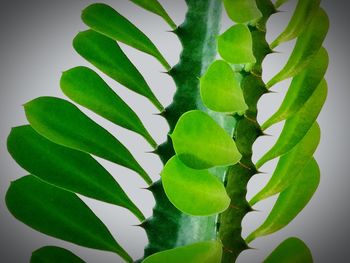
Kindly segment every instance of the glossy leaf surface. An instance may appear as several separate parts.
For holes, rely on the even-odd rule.
[[[242,24],[237,24],[228,29],[228,30],[218,37],[218,51],[221,57],[228,62],[234,64],[240,64],[255,63],[256,60],[253,54],[252,43],[252,37],[250,32],[247,26]]]
[[[188,167],[181,162],[179,158],[175,156],[170,159],[166,164],[161,174],[163,186],[166,194],[175,207],[184,213],[196,216],[207,216],[216,214],[226,210],[230,203],[230,199],[227,195],[225,188],[221,181],[207,170],[196,170]]]
[[[38,134],[29,126],[23,126],[12,129],[7,144],[9,152],[13,158],[20,166],[32,174],[49,183],[67,190],[81,194],[88,197],[127,208],[131,211],[142,221],[144,216],[128,197],[119,185],[114,179],[97,161],[88,154],[58,145],[46,139]]]
[[[235,143],[222,127],[221,127],[207,114],[201,111],[195,110],[186,113],[181,116],[171,136],[176,153],[182,162],[189,167],[196,169],[204,169],[211,168],[215,166],[221,166],[232,165],[236,163],[240,160],[241,156],[237,149]]]
[[[242,90],[238,78],[233,71],[230,65],[223,61],[215,61],[209,68],[206,73],[202,77],[200,83],[200,91],[203,102],[208,108],[214,111],[228,113],[242,113],[249,108],[248,107],[245,102]]]
[[[267,87],[271,87],[277,83],[284,80],[295,76],[301,72],[307,67],[314,57],[318,52],[321,47],[324,40],[327,34],[329,26],[329,22],[328,17],[324,10],[320,8],[317,12],[308,26],[298,38],[294,48],[286,64],[281,71],[274,76],[267,84]]]
[[[217,241],[208,241],[206,242],[197,243],[183,247],[179,247],[174,249],[163,251],[155,254],[145,259],[142,263],[165,263],[163,262],[172,263],[177,263],[181,262],[192,263],[220,263],[222,255],[222,244]]]
[[[30,102],[25,105],[25,110],[27,118],[31,125],[39,134],[58,144],[71,148],[90,153],[97,156],[129,168],[139,173],[147,183],[151,183],[151,180],[146,173],[126,148],[114,137],[107,131],[89,118],[74,105],[62,99],[51,97],[40,97]]]
[[[315,122],[308,132],[300,142],[289,152],[281,157],[273,174],[271,178],[267,184],[258,194],[254,196],[250,202],[251,206],[260,201],[283,191],[292,184],[293,184],[294,180],[311,159],[319,143],[320,139],[320,129],[317,123]]]
[[[308,203],[312,197],[318,186],[320,179],[320,172],[317,163],[313,158],[311,160],[298,176],[296,177],[291,186],[281,193],[278,198],[271,212],[263,224],[256,230],[247,237],[247,244],[259,237],[271,234],[285,227],[299,214]]]
[[[300,34],[311,21],[318,10],[320,4],[320,0],[299,0],[293,15],[285,30],[271,43],[270,47],[273,49],[281,43],[286,42],[295,38],[299,36]]]
[[[227,13],[231,20],[237,23],[244,23],[255,20],[259,19],[262,15],[262,14],[258,8],[256,2],[256,0],[224,0],[224,5]]]
[[[280,136],[274,146],[257,162],[256,166],[259,168],[268,161],[271,160],[288,152],[295,146],[299,143],[309,130],[312,126],[316,120],[323,106],[327,96],[327,84],[324,79],[309,99],[297,113],[292,117],[286,121]]]
[[[71,263],[82,263],[86,262],[71,252],[63,248],[52,246],[45,246],[33,252],[30,261],[30,263],[64,263],[62,262]]]
[[[96,67],[110,77],[131,90],[147,98],[161,111],[164,109],[153,93],[141,74],[124,53],[116,42],[108,37],[96,32],[92,30],[87,30],[78,34],[73,41],[73,45],[75,49],[79,54]]]
[[[33,176],[26,176],[12,183],[6,195],[6,203],[9,210],[16,218],[32,228],[38,231],[51,236],[86,247],[114,252],[121,256],[127,262],[133,262],[131,258],[115,240],[104,224],[96,216],[85,203],[82,202],[75,194],[53,186],[42,181]]]
[[[313,263],[313,260],[311,252],[304,242],[297,238],[288,238],[288,239],[284,241],[262,262],[265,263]]]
[[[124,43],[137,49],[153,56],[168,70],[170,69],[170,66],[150,39],[141,31],[128,20],[111,7],[105,4],[97,3],[98,4],[93,4],[84,9],[82,15],[82,19],[84,23],[94,30],[111,38],[117,41]]]
[[[75,102],[87,108],[112,122],[125,128],[133,131],[143,136],[154,148],[157,144],[145,128],[141,121],[135,113],[107,84],[96,72],[86,67],[77,67],[64,72],[61,78],[60,83],[61,88],[65,95]]]

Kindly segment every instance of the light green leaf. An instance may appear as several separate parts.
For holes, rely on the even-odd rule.
[[[313,158],[311,160],[298,176],[296,177],[291,186],[281,193],[276,202],[271,212],[263,224],[256,230],[247,237],[246,242],[249,243],[259,237],[271,234],[285,227],[299,214],[308,203],[319,185],[320,177],[320,172],[317,163]]]
[[[247,26],[242,24],[237,24],[228,29],[228,30],[218,37],[218,51],[221,57],[228,62],[234,64],[240,64],[255,63],[256,60],[253,54],[252,41],[252,37],[250,32]]]
[[[64,263],[62,262],[69,263],[84,263],[86,262],[71,252],[63,248],[58,247],[54,246],[45,246],[33,252],[30,261],[30,263]]]
[[[283,101],[278,111],[274,114],[262,125],[262,129],[264,130],[268,128],[274,124],[284,120],[291,117],[299,111],[305,103],[310,97],[318,86],[322,80],[326,72],[328,65],[329,60],[328,55],[326,49],[322,47],[306,69],[293,78],[293,80]]]
[[[311,21],[319,9],[320,0],[298,0],[298,3],[291,19],[285,30],[271,43],[270,47],[273,49],[283,42],[286,42],[295,38],[298,37]]]
[[[94,155],[131,169],[137,172],[149,185],[152,181],[147,174],[130,153],[120,142],[107,131],[89,118],[74,105],[62,99],[51,97],[40,97],[30,102],[25,105],[25,110],[27,118],[32,127],[40,134],[55,143],[71,148],[90,153]]]
[[[222,255],[222,244],[217,241],[209,241],[205,242],[197,243],[182,247],[175,248],[170,250],[166,250],[152,255],[141,262],[143,263],[177,263],[181,262],[185,263],[220,263]]]
[[[105,4],[100,3],[96,3],[89,6],[83,10],[82,15],[82,19],[84,23],[94,30],[115,40],[124,43],[133,47],[154,57],[168,70],[171,68],[165,59],[156,47],[147,36],[129,21],[115,10],[111,7]]]
[[[189,167],[196,169],[207,169],[216,166],[224,166],[236,164],[241,158],[241,154],[239,153],[234,141],[208,114],[198,110],[194,110],[185,113],[180,118],[171,136],[176,153],[182,162]]]
[[[230,199],[227,194],[224,186],[221,181],[207,170],[197,170],[190,168],[183,164],[177,156],[173,156],[166,164],[162,172],[161,171],[162,182],[166,195],[174,206],[184,213],[196,216],[207,216],[216,214],[225,211],[228,207],[230,203]]]
[[[203,102],[208,108],[214,111],[228,113],[242,113],[248,109],[248,107],[245,102],[242,90],[238,78],[233,71],[229,64],[223,61],[215,61],[208,69],[206,73],[202,77],[200,81],[200,91]]]
[[[240,23],[245,23],[247,22],[256,20],[262,17],[262,14],[258,8],[256,2],[256,0],[224,0],[224,5],[227,13],[233,22]]]
[[[107,75],[129,89],[147,98],[161,111],[164,109],[153,93],[143,77],[140,73],[123,52],[117,43],[113,40],[103,35],[92,30],[86,30],[88,31],[81,32],[74,38],[73,45],[76,51],[83,57]]]
[[[69,70],[63,73],[60,83],[61,88],[65,95],[77,103],[89,109],[116,124],[133,131],[141,135],[154,147],[157,145],[140,120],[133,110],[118,96],[96,72],[86,67],[81,66]]]
[[[176,29],[177,26],[176,25],[174,21],[170,18],[168,14],[157,0],[129,0],[132,2],[153,13],[158,15],[164,19],[169,25],[172,29]]]
[[[48,184],[30,175],[22,178],[12,183],[6,195],[6,203],[9,210],[17,219],[32,228],[45,234],[85,247],[114,252],[121,256],[127,262],[133,262],[132,258],[126,252],[115,240],[104,224],[101,221],[89,208],[86,204],[81,201],[76,195],[72,193]]]
[[[263,262],[264,263],[313,263],[313,260],[312,255],[310,250],[304,242],[297,238],[289,238],[280,244]]]
[[[316,121],[301,141],[290,151],[286,154],[281,157],[278,163],[275,171],[270,180],[267,184],[258,194],[254,196],[250,202],[250,205],[254,205],[256,203],[260,201],[283,191],[292,184],[294,180],[311,159],[319,143],[320,139],[320,129]]]
[[[259,168],[268,161],[287,153],[299,143],[303,138],[312,126],[316,120],[325,102],[327,95],[327,83],[323,79],[317,88],[312,95],[299,111],[292,117],[286,120],[286,121],[280,136],[275,144],[256,164],[257,168]]]
[[[140,210],[135,206],[112,176],[93,158],[88,154],[58,145],[46,139],[38,134],[29,126],[23,126],[12,129],[7,142],[8,151],[16,162],[23,168],[32,174],[44,181],[67,190],[81,194],[88,197],[127,208],[134,213],[136,217],[142,221],[144,217]]]
[[[275,7],[278,8],[290,0],[277,0],[275,4]]]
[[[292,53],[283,69],[278,73],[267,83],[267,87],[269,88],[279,82],[289,78],[295,76],[304,70],[309,64],[318,52],[321,47],[324,40],[327,34],[329,26],[329,20],[327,15],[324,10],[320,8],[314,16],[312,20],[307,27],[303,32],[298,38],[295,46]]]

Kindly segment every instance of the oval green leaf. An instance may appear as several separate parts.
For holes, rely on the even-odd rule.
[[[13,182],[6,194],[6,203],[9,210],[17,219],[32,228],[42,233],[82,246],[90,248],[114,252],[120,256],[127,262],[133,262],[132,258],[126,252],[115,240],[107,228],[95,214],[91,211],[89,207],[74,194],[46,183],[33,176],[29,175]]]
[[[89,118],[74,105],[62,99],[51,97],[40,97],[30,102],[25,105],[25,110],[27,118],[32,127],[40,134],[53,142],[67,147],[86,152],[131,169],[138,173],[149,185],[152,181],[147,174],[134,158],[124,145],[123,145],[107,131]]]
[[[44,138],[37,133],[29,126],[20,126],[12,129],[7,142],[8,151],[16,162],[23,168],[32,174],[44,181],[67,190],[81,194],[94,199],[124,207],[134,213],[137,218],[144,221],[144,216],[128,197],[120,186],[108,172],[93,158],[88,154],[58,145]]]
[[[283,191],[287,188],[292,184],[294,180],[311,159],[319,143],[320,139],[320,129],[316,121],[301,141],[290,151],[286,154],[281,157],[273,174],[271,178],[267,184],[260,192],[255,195],[249,203],[252,206],[260,201]]]
[[[147,10],[153,13],[158,15],[164,19],[172,29],[176,29],[177,26],[176,25],[174,21],[173,21],[165,10],[160,3],[156,0],[130,0],[130,1]]]
[[[88,31],[81,32],[74,38],[73,45],[75,50],[83,57],[107,75],[129,89],[147,98],[162,112],[163,107],[157,99],[141,74],[124,53],[116,42],[108,37],[96,32],[92,30],[86,30]]]
[[[298,38],[295,46],[286,64],[281,71],[274,76],[267,84],[268,89],[279,82],[289,78],[295,76],[304,70],[309,64],[318,52],[322,46],[324,40],[327,34],[329,26],[329,21],[328,17],[326,13],[323,9],[319,8],[317,12],[314,16],[312,20],[307,27],[303,32]]]
[[[228,207],[230,203],[230,199],[227,194],[224,186],[221,181],[207,170],[197,170],[190,168],[183,164],[177,156],[173,156],[166,164],[162,172],[161,171],[162,182],[166,195],[174,206],[184,213],[196,216],[207,216],[216,214],[225,211]]]
[[[320,173],[319,168],[315,159],[311,159],[311,160],[302,171],[295,179],[289,188],[288,188],[280,194],[271,212],[263,224],[256,230],[247,237],[246,242],[249,243],[259,237],[271,234],[285,227],[300,213],[310,200],[318,187],[320,179]]]
[[[214,111],[228,113],[244,113],[248,108],[247,104],[246,104],[244,99],[243,92],[240,86],[240,82],[229,64],[223,61],[215,61],[208,69],[206,73],[202,77],[200,81],[200,93],[204,104],[210,109]]]
[[[322,80],[326,72],[328,66],[329,58],[326,49],[322,47],[314,59],[310,63],[310,64],[305,70],[294,77],[286,95],[278,111],[274,114],[262,125],[262,129],[264,130],[268,128],[274,124],[284,120],[291,117],[299,111],[305,103],[310,97],[318,86]]]
[[[274,146],[257,162],[256,166],[259,168],[268,161],[269,161],[288,152],[298,144],[306,134],[312,126],[316,120],[325,102],[327,95],[327,82],[323,79],[317,88],[312,95],[299,111],[292,117],[286,120],[286,121],[280,136]]]
[[[175,248],[170,250],[166,250],[161,252],[156,253],[143,260],[142,263],[165,263],[163,262],[172,263],[177,263],[181,262],[192,263],[220,263],[222,255],[222,244],[217,241],[209,241],[205,242],[197,243],[182,247]]]
[[[61,89],[65,95],[75,102],[85,107],[116,124],[133,131],[141,135],[155,148],[157,145],[136,114],[108,85],[96,72],[86,67],[81,66],[69,70],[63,73],[60,82]]]
[[[222,127],[220,127],[207,113],[197,110],[187,112],[181,116],[171,136],[176,154],[184,164],[191,168],[198,169],[206,169],[218,166],[224,166],[236,164],[241,159],[241,155],[238,150],[233,140]]]
[[[74,254],[70,251],[60,247],[52,246],[45,246],[33,252],[30,261],[30,263],[64,263],[62,262],[71,263],[84,263],[86,262]]]
[[[128,20],[111,7],[105,4],[101,3],[97,3],[89,6],[83,10],[82,15],[82,19],[84,23],[94,30],[115,40],[126,44],[150,55],[154,57],[168,70],[171,68],[165,59],[156,47],[148,37]]]
[[[311,21],[319,9],[320,4],[320,0],[299,0],[295,10],[291,19],[286,28],[270,45],[271,49],[273,49],[283,42],[286,42],[298,37]]]
[[[256,20],[262,17],[262,14],[258,8],[256,2],[256,0],[224,0],[224,5],[227,13],[230,18],[233,22],[240,23],[244,23]]]
[[[252,37],[250,32],[247,26],[242,24],[237,24],[228,29],[228,30],[218,37],[218,51],[221,57],[228,62],[234,64],[242,64],[255,63],[256,60],[253,54],[253,48]]]
[[[291,237],[293,238],[289,238],[280,244],[262,263],[313,263],[312,255],[310,250],[304,242],[297,238]]]

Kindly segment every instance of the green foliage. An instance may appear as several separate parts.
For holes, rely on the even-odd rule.
[[[239,23],[243,23],[256,20],[262,17],[262,14],[257,6],[256,1],[254,0],[224,0],[224,5],[227,13],[233,22]]]
[[[71,252],[65,249],[59,247],[51,246],[45,246],[33,252],[30,261],[30,263],[60,263],[64,262],[75,263],[83,263],[86,261],[84,261],[77,256],[75,255]]]

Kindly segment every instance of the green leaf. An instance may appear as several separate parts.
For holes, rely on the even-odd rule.
[[[311,21],[319,9],[320,4],[320,0],[298,0],[298,3],[292,17],[285,30],[274,40],[270,46],[272,50],[280,44],[291,40],[299,36]]]
[[[200,81],[200,91],[203,102],[208,108],[214,111],[228,113],[241,113],[247,110],[248,106],[246,105],[241,87],[238,78],[233,71],[229,64],[223,61],[215,61],[208,69],[206,73],[202,77]]]
[[[256,0],[224,0],[224,5],[227,13],[230,18],[233,22],[240,23],[245,23],[247,22],[256,20],[262,17],[262,14],[258,8],[256,2]]]
[[[263,263],[313,263],[313,260],[312,255],[310,250],[304,242],[297,238],[289,238],[283,242],[265,259]]]
[[[6,203],[9,210],[16,218],[25,224],[38,231],[51,236],[79,245],[90,248],[114,252],[121,256],[127,262],[133,262],[131,257],[125,251],[115,240],[104,224],[96,216],[85,203],[84,203],[74,194],[46,183],[33,176],[29,175],[13,182],[12,183],[6,195]]]
[[[58,247],[54,246],[45,246],[33,252],[30,261],[30,263],[64,263],[62,262],[71,263],[84,263],[86,262],[71,252],[63,248]]]
[[[326,49],[322,47],[319,51],[315,58],[311,61],[309,66],[303,71],[293,78],[293,80],[283,101],[278,111],[274,114],[262,125],[262,129],[264,130],[268,128],[274,124],[284,120],[291,117],[299,111],[305,103],[310,97],[318,86],[322,80],[326,72],[328,65],[329,60],[328,55]]]
[[[275,144],[256,164],[257,168],[259,168],[268,161],[271,160],[288,152],[299,143],[309,130],[312,126],[316,120],[324,104],[327,96],[327,82],[323,79],[317,88],[312,95],[299,111],[292,117],[286,120],[286,121],[280,136]]]
[[[290,0],[277,0],[275,4],[275,7],[278,8]]]
[[[130,61],[115,41],[103,35],[92,30],[86,30],[88,31],[81,32],[74,38],[73,45],[76,51],[83,57],[107,75],[129,89],[147,98],[161,111],[164,109],[153,93],[143,77],[133,64]]]
[[[25,105],[25,110],[27,118],[32,127],[40,134],[50,140],[58,144],[81,151],[90,153],[94,155],[131,169],[137,172],[149,185],[152,181],[147,174],[130,153],[120,142],[107,131],[89,118],[74,105],[62,99],[51,97],[40,97],[30,102]]]
[[[16,162],[23,168],[32,174],[44,181],[67,190],[81,194],[88,197],[127,208],[138,218],[142,221],[144,217],[140,210],[135,206],[112,176],[93,158],[88,154],[58,145],[46,139],[38,134],[29,126],[22,126],[12,129],[7,142],[8,151]]]
[[[319,143],[320,139],[320,129],[316,121],[301,141],[290,151],[286,154],[281,157],[278,163],[275,171],[269,182],[267,184],[258,194],[254,196],[250,202],[251,206],[262,200],[274,195],[283,191],[292,184],[294,180],[311,159]]]
[[[77,103],[89,109],[116,124],[133,131],[141,135],[154,147],[157,145],[140,120],[133,110],[118,96],[96,72],[86,67],[81,66],[69,70],[63,73],[60,83],[61,88],[65,95]]]
[[[295,76],[304,70],[309,64],[318,52],[321,47],[324,40],[327,34],[329,26],[329,20],[327,15],[324,10],[320,8],[314,16],[312,20],[307,27],[303,32],[298,38],[295,46],[292,53],[283,69],[278,73],[267,83],[267,87],[269,88],[279,82],[289,78]]]
[[[280,194],[271,212],[263,224],[256,230],[247,237],[246,242],[249,243],[259,237],[271,234],[285,227],[299,214],[308,203],[312,197],[318,186],[320,179],[320,172],[317,163],[313,158],[311,160],[298,176],[295,179],[289,188],[288,188]]]
[[[196,216],[207,216],[216,214],[225,211],[228,207],[230,203],[230,199],[227,194],[224,186],[221,181],[207,170],[197,170],[190,168],[183,164],[177,156],[173,156],[166,164],[161,174],[163,187],[167,196],[174,206],[184,213]]]
[[[156,253],[143,260],[142,263],[165,263],[163,262],[172,263],[177,263],[181,262],[192,263],[220,263],[222,255],[222,244],[217,241],[208,241],[206,242],[197,243],[182,247],[180,247]]]
[[[194,110],[185,113],[179,119],[173,132],[170,136],[172,139],[175,151],[182,162],[189,167],[196,169],[207,169],[216,166],[224,166],[236,164],[241,159],[241,155],[238,151],[234,141],[208,114],[198,110]]]
[[[82,15],[82,19],[84,23],[94,30],[115,40],[124,43],[150,55],[153,56],[168,70],[171,68],[165,59],[156,47],[147,36],[129,21],[115,10],[111,7],[105,4],[97,3],[98,4],[93,4],[84,9]]]
[[[222,58],[228,62],[234,64],[240,64],[255,63],[256,60],[253,54],[252,39],[251,33],[246,25],[241,24],[237,24],[228,29],[228,30],[218,37],[218,51]]]
[[[153,13],[158,15],[164,19],[169,25],[172,29],[176,29],[176,27],[177,27],[175,23],[157,0],[129,0],[132,2]]]

